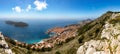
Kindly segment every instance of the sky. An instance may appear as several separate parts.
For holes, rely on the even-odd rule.
[[[33,18],[48,19],[71,19],[86,18],[95,18],[101,15],[107,11],[119,11],[120,9],[120,0],[0,0],[0,18],[30,18],[35,19]]]

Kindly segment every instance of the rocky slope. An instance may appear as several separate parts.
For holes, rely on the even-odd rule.
[[[1,32],[0,33],[0,54],[14,54],[10,48],[5,40],[5,39]]]
[[[91,40],[86,42],[78,48],[77,53],[78,54],[119,54],[120,52],[120,13],[112,13],[112,14],[108,20],[106,21],[104,26],[102,27],[104,28],[100,34],[101,34],[100,37],[100,39],[98,40],[91,39]]]

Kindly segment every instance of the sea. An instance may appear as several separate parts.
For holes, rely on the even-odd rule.
[[[23,42],[30,44],[37,43],[43,40],[44,39],[50,38],[50,35],[46,34],[46,31],[52,28],[57,27],[63,27],[67,25],[80,23],[81,20],[85,20],[83,19],[64,19],[66,20],[60,19],[48,19],[50,20],[46,19],[47,20],[43,19],[13,19],[7,18],[9,19],[5,18],[1,18],[0,21],[0,33],[1,31],[4,35],[5,36],[9,37],[10,38],[18,41]],[[8,20],[13,21],[24,22],[28,24],[30,26],[26,27],[16,27],[12,25],[7,24],[4,22]]]

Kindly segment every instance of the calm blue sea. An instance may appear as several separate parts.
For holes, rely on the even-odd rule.
[[[47,30],[56,26],[58,26],[63,27],[67,25],[79,23],[81,20],[48,20],[34,19],[0,19],[0,30],[4,35],[9,37],[15,40],[22,41],[20,42],[25,42],[31,44],[32,43],[36,43],[42,40],[43,39],[49,38],[50,36],[44,33],[47,31]],[[19,21],[25,22],[29,24],[29,26],[25,28],[16,27],[9,25],[5,23],[6,20]]]

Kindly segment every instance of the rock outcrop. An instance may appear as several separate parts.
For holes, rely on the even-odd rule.
[[[10,48],[5,40],[5,39],[1,32],[0,33],[0,54],[14,54]]]

